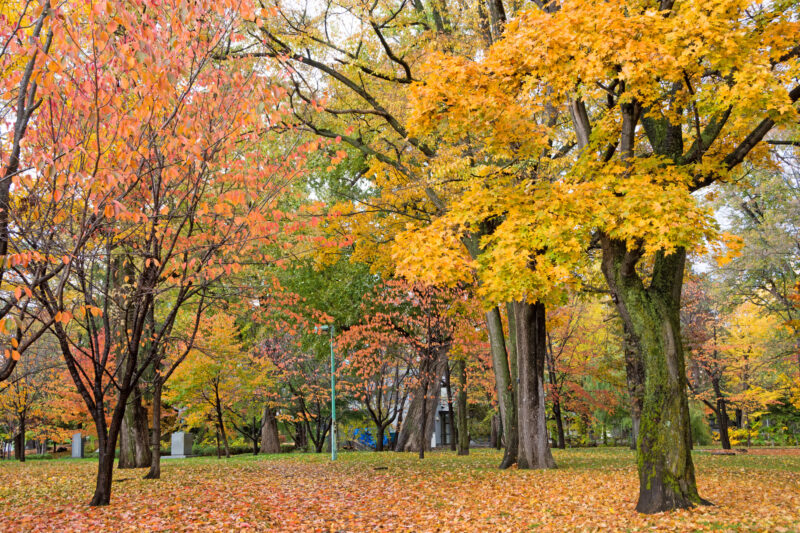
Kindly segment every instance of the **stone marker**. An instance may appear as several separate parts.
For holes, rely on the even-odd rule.
[[[72,440],[72,451],[71,458],[84,458],[84,440],[82,437],[81,433],[74,433]]]
[[[173,432],[171,438],[171,458],[185,458],[191,456],[193,441],[193,434],[186,432]]]

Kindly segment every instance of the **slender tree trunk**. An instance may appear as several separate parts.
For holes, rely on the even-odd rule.
[[[419,459],[424,459],[425,448],[429,444],[426,441],[427,434],[426,427],[427,420],[428,388],[428,384],[429,378],[425,377],[423,381],[421,409],[421,425],[419,435],[419,441],[418,445],[419,449]]]
[[[162,384],[160,379],[156,378],[153,389],[152,427],[151,438],[151,459],[149,472],[145,475],[145,479],[160,479],[160,460],[161,456],[160,452],[161,420]]]
[[[216,395],[216,410],[217,424],[223,445],[224,445],[225,453],[226,458],[231,458],[230,449],[223,421],[222,414],[222,409],[218,393]]]
[[[518,395],[519,400],[518,413],[519,448],[518,455],[518,468],[540,469],[555,468],[555,462],[552,456],[546,422],[547,418],[544,388],[544,367],[546,355],[546,320],[544,304],[538,301],[532,304],[523,301],[514,303],[514,311],[517,340],[516,344],[519,382]]]
[[[470,438],[468,424],[467,399],[467,379],[465,366],[465,362],[462,358],[455,362],[454,368],[457,381],[456,400],[456,421],[457,455],[469,455],[469,448]]]
[[[221,454],[220,439],[219,428],[217,424],[215,422],[215,433],[216,447],[216,451],[217,459],[221,459]]]
[[[26,415],[24,412],[19,414],[19,431],[15,438],[15,458],[21,462],[25,462],[26,458],[26,452],[25,448],[26,442],[25,438],[26,428]]]
[[[495,414],[491,416],[490,427],[490,447],[494,448],[499,450],[501,448],[499,436],[500,435],[499,422],[499,415]]]
[[[645,513],[654,513],[706,503],[697,492],[694,469],[691,454],[691,439],[684,358],[681,342],[679,313],[681,292],[685,262],[685,250],[680,248],[668,256],[662,252],[656,254],[650,286],[645,287],[635,268],[642,252],[628,250],[624,242],[616,241],[602,236],[603,254],[602,269],[621,317],[630,331],[644,362],[645,376],[644,396],[637,451],[640,482],[640,492],[636,510]]]
[[[635,450],[637,446],[644,395],[645,377],[644,361],[638,348],[632,332],[629,330],[629,326],[623,320],[623,349],[625,358],[626,370],[626,378],[630,404],[632,424],[631,449]]]
[[[731,450],[731,445],[729,435],[729,421],[727,413],[726,400],[723,398],[717,398],[717,416],[719,425],[720,439],[722,448],[726,450]]]
[[[446,391],[448,407],[448,411],[447,415],[449,419],[450,434],[449,443],[451,451],[456,451],[457,449],[456,442],[458,438],[458,431],[455,424],[455,411],[452,392],[450,367],[449,364],[446,368],[445,379]]]
[[[565,449],[565,439],[559,392],[555,368],[555,363],[551,340],[548,334],[547,359],[546,359],[549,383],[553,392],[553,413],[556,424],[557,436],[557,448],[561,449]]]
[[[281,452],[277,421],[275,414],[269,405],[265,403],[262,414],[261,447],[261,453],[276,454]]]
[[[517,405],[515,396],[515,385],[512,380],[502,323],[501,313],[496,306],[488,311],[486,316],[495,380],[498,396],[498,403],[506,449],[500,466],[503,470],[513,465],[517,460],[518,445],[517,426]]]

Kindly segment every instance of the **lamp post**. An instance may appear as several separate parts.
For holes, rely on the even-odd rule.
[[[336,434],[336,411],[335,388],[335,369],[334,346],[334,325],[324,325],[319,327],[319,331],[330,331],[330,343],[331,383],[331,460],[334,461],[337,459]]]

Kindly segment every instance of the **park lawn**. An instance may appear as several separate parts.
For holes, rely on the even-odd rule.
[[[800,454],[797,450],[773,451],[768,455],[713,456],[702,450],[695,452],[699,490],[715,506],[651,516],[639,515],[633,510],[638,492],[633,452],[621,448],[554,450],[559,469],[550,471],[496,470],[501,454],[493,450],[473,450],[469,457],[457,457],[453,452],[434,452],[420,462],[414,454],[382,453],[342,453],[335,464],[325,455],[238,456],[231,459],[201,458],[163,461],[161,481],[141,480],[144,470],[116,470],[111,506],[91,509],[87,504],[93,490],[96,460],[55,460],[0,464],[0,531],[174,531],[178,530],[371,531],[560,531],[567,530],[632,531],[655,530],[696,531],[800,531]]]

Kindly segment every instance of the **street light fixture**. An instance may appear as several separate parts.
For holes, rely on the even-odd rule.
[[[334,325],[323,325],[321,326],[315,327],[315,331],[330,331],[330,352],[331,374],[331,456],[331,460],[334,461],[337,459],[336,434],[336,413],[335,390],[335,370],[334,347]]]

